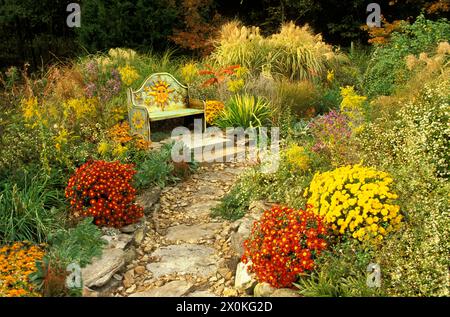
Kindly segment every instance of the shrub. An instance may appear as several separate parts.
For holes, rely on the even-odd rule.
[[[284,111],[284,108],[289,107],[296,116],[307,117],[313,117],[319,110],[319,106],[320,94],[318,89],[312,82],[305,80],[298,82],[292,82],[283,80],[276,84],[277,94],[277,101],[281,107],[280,111]]]
[[[220,114],[215,123],[218,126],[222,128],[231,127],[241,127],[245,128],[252,127],[262,127],[269,121],[271,113],[270,106],[268,102],[262,98],[248,95],[236,95],[227,103],[225,109]]]
[[[299,170],[300,172],[304,172],[308,170],[310,167],[310,158],[304,147],[299,146],[295,144],[293,144],[285,151],[285,155],[286,157],[287,163],[291,165],[291,171],[295,172]]]
[[[73,228],[65,229],[60,229],[52,233],[49,238],[49,243],[50,247],[46,255],[49,258],[58,259],[64,267],[72,263],[76,263],[83,267],[90,263],[93,258],[102,254],[102,246],[107,243],[102,238],[102,232],[98,227],[93,224],[93,217],[87,217]]]
[[[309,195],[307,203],[312,205],[315,213],[323,217],[325,222],[330,224],[336,234],[346,234],[361,241],[369,240],[374,241],[379,241],[390,232],[398,229],[403,216],[399,214],[399,206],[393,203],[397,196],[389,189],[393,181],[387,173],[380,172],[375,169],[358,165],[348,165],[331,171],[315,174],[309,187],[305,192],[305,196]]]
[[[244,263],[251,261],[251,269],[257,276],[259,282],[267,282],[275,287],[291,287],[293,282],[295,282],[300,274],[312,270],[314,266],[314,261],[317,257],[327,246],[326,238],[327,230],[323,224],[321,217],[314,214],[312,210],[297,210],[290,208],[277,206],[273,206],[271,210],[265,211],[260,221],[255,222],[249,239],[244,242],[244,254],[242,259]]]
[[[367,286],[367,271],[368,265],[374,261],[374,251],[362,248],[357,241],[347,241],[336,244],[328,250],[325,250],[317,260],[314,271],[310,274],[301,277],[296,285],[299,289],[299,293],[304,296],[315,297],[342,297],[357,296],[361,297],[374,296],[381,296],[385,295],[384,290],[384,267],[381,268],[382,272],[382,281],[381,288]]]
[[[89,161],[77,169],[74,175],[70,178],[66,191],[66,196],[70,201],[72,215],[76,217],[85,217],[90,216],[94,217],[94,223],[100,226],[121,227],[135,222],[143,215],[142,208],[134,203],[136,190],[131,185],[132,176],[136,173],[132,165],[116,162],[94,161]]]
[[[448,67],[439,71],[438,75],[422,77],[423,72],[418,73],[421,82],[415,78],[404,87],[401,92],[397,91],[389,98],[388,103],[393,111],[381,111],[378,118],[367,125],[361,134],[357,136],[360,157],[367,163],[380,169],[388,171],[394,178],[401,208],[405,215],[404,229],[392,234],[385,241],[375,255],[383,273],[383,286],[388,296],[449,296],[448,254],[450,253],[449,211],[448,158],[448,95],[449,75]],[[384,107],[378,99],[374,105]]]
[[[122,82],[126,85],[129,86],[140,77],[138,73],[134,67],[127,65],[126,66],[118,68]]]
[[[212,216],[220,216],[225,219],[232,220],[236,220],[243,217],[247,213],[252,195],[251,190],[247,187],[244,186],[240,183],[238,183],[232,187],[232,188],[221,200],[220,204],[212,209]]]
[[[36,271],[36,261],[42,260],[44,253],[41,247],[22,242],[17,242],[11,245],[5,245],[0,248],[0,297],[23,297],[21,296],[31,297],[40,296],[31,281],[29,275]]]
[[[153,185],[157,185],[163,187],[177,179],[174,175],[174,167],[171,156],[172,144],[165,144],[157,151],[151,151],[144,157],[142,161],[137,164],[137,172],[134,178],[134,181],[136,188],[141,190],[149,187]]]
[[[450,36],[450,26],[447,20],[434,21],[426,20],[423,15],[418,17],[416,21],[410,25],[403,26],[400,31],[392,33],[391,41],[386,45],[378,47],[373,53],[366,72],[364,76],[364,86],[369,97],[373,97],[379,95],[390,95],[394,90],[396,86],[400,86],[406,83],[410,77],[411,73],[408,69],[404,58],[411,54],[416,55],[422,52],[431,52],[438,42],[447,40]]]
[[[279,33],[271,35],[268,40],[269,44],[279,55],[274,59],[271,68],[274,73],[279,73],[292,80],[319,79],[324,79],[329,69],[335,68],[337,64],[345,60],[343,56],[339,52],[333,51],[332,47],[324,42],[321,35],[315,35],[307,24],[302,27],[296,26],[293,22],[289,22],[282,25]]]

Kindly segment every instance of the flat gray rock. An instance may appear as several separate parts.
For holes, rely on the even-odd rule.
[[[216,207],[219,203],[219,201],[215,200],[210,200],[208,201],[195,203],[190,206],[186,208],[186,214],[190,217],[200,217],[210,215],[211,211],[212,208]]]
[[[104,249],[102,254],[101,259],[95,258],[92,263],[83,268],[81,272],[84,286],[89,287],[100,287],[106,284],[116,272],[120,270],[125,264],[125,254],[123,250],[119,249]]]
[[[220,184],[216,183],[208,183],[210,184],[200,185],[196,191],[196,195],[200,196],[217,197],[221,197],[225,193]]]
[[[188,225],[181,225],[175,226],[168,228],[167,234],[165,238],[169,241],[173,242],[180,241],[190,243],[195,243],[201,239],[206,239],[214,237],[216,230],[220,229],[221,224],[217,223],[206,223],[208,224]]]
[[[215,250],[209,246],[190,244],[182,244],[178,245],[172,245],[160,248],[151,254],[152,256],[160,259],[160,262],[150,263],[145,267],[152,273],[155,278],[168,274],[177,273],[194,274],[207,277],[216,272],[218,268],[219,259],[215,254]]]
[[[186,281],[180,280],[175,280],[177,281],[172,281],[160,287],[155,288],[147,291],[142,292],[138,292],[131,295],[128,297],[180,297],[184,295],[189,292],[194,285]]]

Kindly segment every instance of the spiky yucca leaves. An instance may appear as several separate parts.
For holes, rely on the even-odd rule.
[[[241,127],[245,128],[252,127],[261,127],[269,121],[271,114],[271,109],[269,103],[264,99],[260,97],[256,97],[249,95],[235,95],[226,105],[224,109],[220,114],[218,119],[214,123],[221,128],[232,127]]]

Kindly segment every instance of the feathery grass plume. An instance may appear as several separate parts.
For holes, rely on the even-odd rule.
[[[270,77],[276,75],[299,80],[318,78],[325,78],[327,70],[334,69],[338,63],[344,61],[344,56],[322,41],[321,35],[314,35],[308,25],[300,27],[291,22],[282,25],[279,33],[266,37],[262,36],[258,27],[246,27],[236,20],[223,25],[215,42],[215,50],[212,55],[213,59],[221,65],[238,64],[247,68],[253,73],[264,73]]]

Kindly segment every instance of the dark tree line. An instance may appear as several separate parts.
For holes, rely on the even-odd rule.
[[[35,69],[48,62],[86,52],[104,51],[112,47],[122,46],[144,51],[149,50],[159,51],[184,42],[182,37],[178,36],[178,41],[173,41],[175,31],[185,35],[203,30],[211,23],[211,28],[216,27],[212,21],[217,21],[217,14],[221,15],[223,20],[237,18],[247,24],[260,26],[264,33],[269,34],[277,30],[282,22],[292,20],[300,24],[309,23],[316,32],[322,33],[326,41],[345,46],[349,45],[351,41],[367,42],[367,33],[360,28],[366,21],[366,5],[374,1],[362,0],[262,0],[257,1],[245,0],[39,0],[0,0],[0,68],[10,65],[21,65],[27,61]],[[445,16],[449,0],[379,0],[383,16],[389,21],[414,17],[423,11],[430,19]],[[73,2],[79,3],[81,7],[81,28],[70,28],[66,25],[67,5]],[[190,4],[193,10],[187,10]]]

